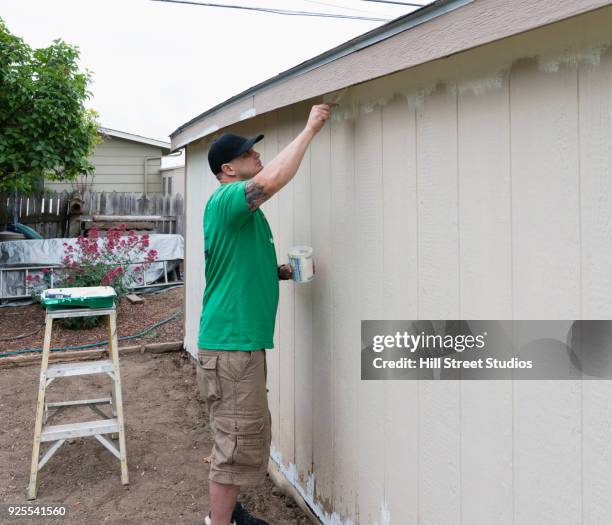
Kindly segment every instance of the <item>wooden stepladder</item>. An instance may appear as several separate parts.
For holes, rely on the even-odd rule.
[[[121,482],[125,485],[129,483],[128,476],[121,384],[120,377],[116,320],[116,310],[114,306],[110,308],[76,308],[56,310],[47,310],[37,407],[30,477],[27,495],[28,501],[36,498],[38,473],[64,442],[65,440],[78,437],[93,436],[121,462]],[[53,319],[88,316],[108,316],[109,359],[93,361],[82,361],[49,365],[50,348]],[[77,400],[49,403],[45,401],[46,389],[55,378],[93,374],[108,374],[112,381],[110,397],[106,398]],[[67,408],[87,405],[101,419],[67,424],[49,425],[51,419]],[[39,461],[40,442],[53,442],[42,457]],[[111,405],[112,417],[105,414],[99,407],[106,404]],[[108,438],[105,434],[118,434],[119,448]]]

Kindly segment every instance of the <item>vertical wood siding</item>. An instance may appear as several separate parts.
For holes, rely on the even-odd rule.
[[[509,82],[507,77],[500,88],[477,94],[470,89],[458,92],[458,166],[460,203],[459,218],[460,314],[465,319],[512,319],[511,211]],[[461,386],[461,491],[463,523],[496,523],[500,525],[513,525],[513,488],[512,383],[508,381],[462,381]]]
[[[317,278],[307,286],[282,282],[274,350],[268,350],[268,389],[273,422],[273,458],[326,524],[475,525],[591,525],[607,523],[612,512],[612,449],[610,444],[612,381],[360,381],[360,320],[365,319],[609,319],[612,314],[612,52],[602,45],[612,23],[612,10],[608,10],[540,30],[351,88],[329,124],[314,140],[295,179],[263,208],[274,232],[279,262],[285,262],[287,249],[296,243],[314,246]],[[187,348],[194,354],[203,286],[201,217],[206,198],[218,185],[205,164],[207,142],[190,144],[187,154]],[[313,100],[240,123],[232,129],[245,134],[266,133],[258,149],[268,162],[301,130]]]
[[[417,245],[418,211],[417,200],[416,111],[414,106],[409,106],[404,98],[396,97],[382,109],[382,170],[384,243],[383,248],[383,319],[417,319],[418,309],[416,300],[418,284],[417,263],[418,254],[411,248]],[[390,516],[404,516],[407,523],[417,523],[419,506],[418,467],[419,456],[418,451],[418,381],[389,381],[384,383],[385,394],[384,411],[384,443],[385,498]],[[411,423],[397,426],[398,418]]]
[[[586,319],[612,319],[612,252],[610,248],[612,216],[612,150],[610,143],[612,136],[612,52],[609,48],[602,57],[600,65],[581,65],[578,72],[580,149],[581,266],[582,284],[581,289],[582,317]],[[612,448],[610,444],[610,430],[612,426],[612,412],[609,407],[612,396],[612,381],[584,381],[582,395],[582,444],[583,524],[590,525],[604,523],[609,520],[612,488]]]
[[[355,181],[354,177],[355,157],[355,124],[353,120],[333,120],[330,124],[331,144],[331,176],[329,183],[332,205],[331,209],[333,258],[329,263],[332,272],[331,291],[334,303],[333,365],[333,475],[334,509],[335,515],[355,520],[358,509],[358,483],[359,461],[354,460],[362,454],[359,445],[358,400],[355,394],[359,389],[360,362],[357,356],[360,346],[360,323],[353,313],[357,292],[355,288],[356,279],[355,248],[358,241],[354,225],[355,209]]]
[[[107,137],[104,141],[97,145],[90,159],[95,168],[95,175],[90,190],[100,192],[144,192],[144,158],[149,157],[161,157],[162,153],[160,148],[150,145],[115,137]],[[152,194],[157,193],[162,193],[161,159],[150,159],[147,165],[147,192]],[[45,181],[45,187],[57,191],[72,191],[72,185],[68,183]]]
[[[295,286],[294,291],[294,344],[295,352],[294,361],[295,399],[295,463],[300,482],[304,487],[313,473],[313,457],[314,437],[313,414],[315,410],[313,405],[314,395],[311,386],[313,382],[313,356],[316,352],[314,344],[313,323],[313,286]],[[314,203],[319,197],[312,184],[311,175],[311,155],[308,149],[294,181],[294,239],[297,244],[312,246],[313,233]],[[293,131],[294,137],[300,132],[310,109],[306,104],[295,105],[293,117],[294,127]],[[292,283],[280,283],[284,286],[292,286]],[[284,253],[281,262],[286,262]]]

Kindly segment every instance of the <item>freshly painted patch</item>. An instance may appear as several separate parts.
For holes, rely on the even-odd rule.
[[[564,53],[553,55],[543,55],[538,57],[538,66],[541,71],[551,73],[556,73],[562,65],[574,67],[582,64],[595,66],[599,65],[601,57],[612,44],[610,43],[603,43],[596,46],[581,50],[564,50]]]
[[[376,94],[359,91],[358,87],[353,87],[342,91],[342,96],[339,105],[332,114],[332,120],[338,122],[350,120],[355,121],[362,115],[370,113],[378,108],[383,107],[397,97],[403,98],[411,109],[419,109],[423,107],[427,97],[439,89],[445,89],[452,94],[456,93],[461,94],[469,92],[479,96],[491,91],[504,88],[508,81],[513,64],[530,56],[522,56],[503,59],[497,64],[495,71],[481,72],[473,72],[465,76],[447,79],[443,82],[433,81],[426,84],[415,84],[403,89],[393,86],[393,81],[389,79],[388,94],[381,96],[382,86],[375,90]],[[564,50],[561,54],[545,54],[534,56],[537,61],[539,70],[550,73],[557,73],[562,66],[577,67],[581,65],[599,66],[601,56],[612,47],[612,42],[600,42],[595,45],[581,49],[577,48]]]
[[[255,107],[254,107],[245,111],[240,114],[239,118],[241,121],[246,119],[251,118],[257,115],[257,112]]]
[[[204,130],[203,135],[205,136],[210,134],[213,133],[219,129],[219,126],[215,124],[210,126]]]

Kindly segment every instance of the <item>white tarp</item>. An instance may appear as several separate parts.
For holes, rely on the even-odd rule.
[[[76,238],[53,238],[55,239],[31,240],[20,240],[0,242],[0,269],[28,266],[37,266],[41,268],[60,265],[66,249],[64,243],[76,247]],[[177,234],[149,234],[149,248],[157,251],[156,261],[174,261],[167,264],[167,271],[169,272],[175,269],[184,257],[184,240],[182,236]],[[20,295],[24,294],[24,283],[25,271],[18,271],[2,272],[2,283],[0,283],[0,298]],[[146,270],[146,281],[150,284],[162,277],[164,272],[162,263],[154,263]],[[103,248],[104,238],[99,238],[98,243],[99,249]],[[29,272],[34,275],[38,274],[42,275],[42,272]],[[136,263],[141,261],[132,261]]]

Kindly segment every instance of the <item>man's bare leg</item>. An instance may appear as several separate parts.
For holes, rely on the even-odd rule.
[[[236,503],[240,489],[239,486],[218,483],[209,479],[209,493],[211,517],[212,525],[229,525],[232,513]]]

